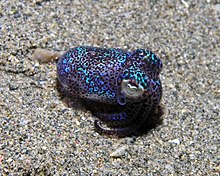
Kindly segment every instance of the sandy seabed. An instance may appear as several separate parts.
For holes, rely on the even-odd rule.
[[[37,0],[33,1],[29,0],[1,0],[0,5],[0,143],[0,175],[157,175],[219,175],[220,169],[220,118],[219,113],[220,103],[220,4],[218,0],[184,1],[161,0],[155,1],[132,1],[127,0],[99,1],[95,0],[83,1],[75,1],[65,0],[61,1]],[[161,76],[164,91],[162,103],[165,109],[163,116],[163,123],[146,134],[136,137],[129,137],[118,139],[100,135],[94,131],[94,117],[85,109],[68,108],[61,100],[57,88],[56,62],[40,63],[32,57],[36,48],[43,48],[62,53],[70,48],[82,45],[119,48],[130,50],[144,48],[154,51],[163,61],[164,66]]]

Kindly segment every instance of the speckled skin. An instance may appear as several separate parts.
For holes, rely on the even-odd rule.
[[[75,98],[83,102],[92,113],[98,118],[95,122],[95,128],[100,133],[110,135],[115,135],[121,137],[126,136],[133,133],[140,128],[144,121],[148,119],[148,115],[152,110],[157,108],[160,102],[162,94],[162,86],[159,77],[162,67],[162,61],[153,53],[144,49],[138,49],[130,52],[113,48],[109,49],[85,46],[82,46],[71,49],[59,58],[57,65],[58,78],[63,88]],[[126,94],[122,89],[131,90],[134,92],[138,89],[140,93],[136,96]],[[122,83],[130,84],[127,87],[123,88]],[[128,87],[133,87],[135,91],[131,88]]]

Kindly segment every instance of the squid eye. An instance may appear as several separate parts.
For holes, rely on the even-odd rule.
[[[129,81],[130,80],[123,80],[121,86],[121,93],[125,94],[127,96],[125,97],[133,98],[137,98],[143,95],[144,92],[142,88],[138,85]]]
[[[127,89],[128,93],[132,94],[138,91],[139,90],[137,86],[135,84],[129,83],[127,85]]]

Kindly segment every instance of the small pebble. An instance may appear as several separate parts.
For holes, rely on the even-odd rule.
[[[17,90],[19,87],[19,85],[15,84],[17,83],[11,82],[9,85],[9,89],[13,91],[13,90]]]
[[[110,157],[117,158],[122,156],[125,155],[126,151],[127,153],[128,147],[129,146],[123,146],[114,151],[110,154]]]
[[[51,51],[45,49],[37,48],[34,52],[34,54],[33,55],[35,60],[37,60],[42,63],[47,63],[52,61],[59,57],[60,55],[59,53]]]
[[[189,4],[184,0],[181,0],[181,1],[187,9],[188,7],[189,9]]]
[[[218,165],[214,168],[215,172],[216,172],[220,173],[220,163],[218,163]]]
[[[178,139],[172,139],[174,140],[169,140],[170,143],[174,143],[175,144],[180,145],[180,140]]]

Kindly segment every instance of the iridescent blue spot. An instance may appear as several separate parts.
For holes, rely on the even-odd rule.
[[[68,51],[65,56],[65,57],[69,58],[71,55],[70,51],[69,53]]]
[[[86,80],[86,82],[88,85],[91,80],[91,78],[87,77]]]
[[[161,85],[160,81],[158,80],[156,81],[155,81],[157,85]]]
[[[154,55],[153,53],[151,56],[151,57],[153,61],[155,60]]]
[[[124,63],[125,62],[127,58],[125,54],[121,56],[120,56],[118,61],[121,63]]]
[[[72,56],[71,59],[70,57],[68,62],[72,62],[73,60]]]
[[[105,53],[104,56],[106,57],[110,57],[110,53]]]
[[[104,86],[102,88],[103,91],[107,90],[107,88],[108,87]]]
[[[67,63],[67,59],[63,59],[63,64],[66,64]]]
[[[70,68],[68,67],[66,67],[65,70],[66,73],[69,73],[70,72]]]
[[[93,93],[93,88],[89,88],[89,92],[92,93]]]
[[[94,87],[94,92],[98,92],[98,87]]]
[[[86,73],[86,69],[80,68],[78,68],[78,71],[82,71],[85,75]]]
[[[103,81],[99,81],[100,85],[104,85],[104,82]]]
[[[112,92],[111,96],[113,99],[116,95],[114,92]]]
[[[112,91],[108,90],[106,91],[106,95],[108,95],[112,93],[110,92]]]
[[[94,82],[92,80],[90,83],[91,86],[94,86]]]

